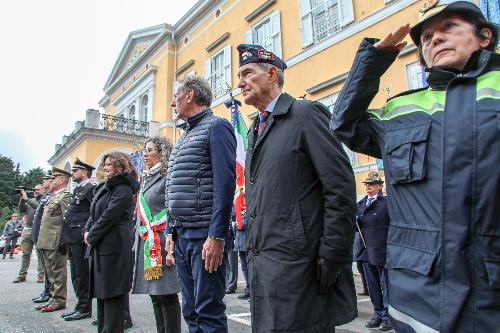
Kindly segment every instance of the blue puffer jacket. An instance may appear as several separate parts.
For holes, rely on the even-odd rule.
[[[188,119],[186,131],[174,147],[170,157],[166,183],[166,199],[170,220],[170,225],[178,227],[209,227],[212,217],[213,195],[213,177],[209,146],[210,130],[219,118],[214,115],[209,108]]]

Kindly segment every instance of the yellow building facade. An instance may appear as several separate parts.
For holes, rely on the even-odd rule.
[[[99,126],[87,129],[87,122],[56,148],[56,153],[48,162],[62,168],[77,156],[97,166],[105,152],[115,149],[131,152],[138,149],[147,136],[160,134],[175,142],[181,134],[179,123],[170,105],[176,80],[185,75],[195,74],[207,78],[214,92],[213,110],[217,115],[230,119],[230,111],[222,104],[232,95],[237,99],[241,99],[238,83],[238,54],[236,48],[241,43],[259,44],[279,55],[286,63],[284,91],[297,98],[320,101],[332,110],[334,103],[351,67],[357,48],[364,37],[382,37],[404,23],[415,24],[424,1],[418,0],[200,0],[174,25],[163,24],[130,33],[104,86],[104,95],[99,102],[101,109]],[[417,63],[415,47],[407,36],[408,44],[381,80],[380,91],[372,103],[373,107],[382,106],[389,96],[423,86],[422,68]],[[362,181],[370,170],[378,170],[377,161],[373,158],[348,151],[356,176],[358,196],[364,193]],[[140,133],[120,132],[105,131],[106,120],[116,128],[115,122],[122,122],[122,127],[133,128],[142,126],[147,129]],[[255,110],[243,104],[241,111],[248,126],[256,114]],[[102,136],[86,134],[77,144],[71,144],[82,130],[97,131]],[[134,124],[124,125],[128,120]]]

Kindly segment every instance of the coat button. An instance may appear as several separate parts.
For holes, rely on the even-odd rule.
[[[256,215],[255,213],[251,213],[250,216],[251,219],[255,219]]]
[[[253,254],[254,256],[258,256],[259,254],[259,250],[257,249],[253,249]]]
[[[250,184],[255,184],[255,178],[251,178],[250,180]]]

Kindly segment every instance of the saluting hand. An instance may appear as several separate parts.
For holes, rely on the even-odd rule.
[[[221,239],[207,238],[203,246],[202,253],[202,257],[205,262],[205,269],[210,273],[217,271],[218,267],[222,265],[223,261],[224,245],[225,241]]]
[[[408,34],[410,31],[410,26],[407,22],[407,24],[401,26],[392,32],[388,34],[381,40],[375,43],[373,46],[380,50],[391,51],[398,51],[404,48],[407,44],[407,42],[403,40]]]

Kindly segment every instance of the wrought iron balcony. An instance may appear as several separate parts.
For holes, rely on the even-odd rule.
[[[149,133],[149,124],[146,122],[131,119],[104,114],[102,114],[100,121],[100,128],[106,131],[128,134],[131,135],[147,137]]]

